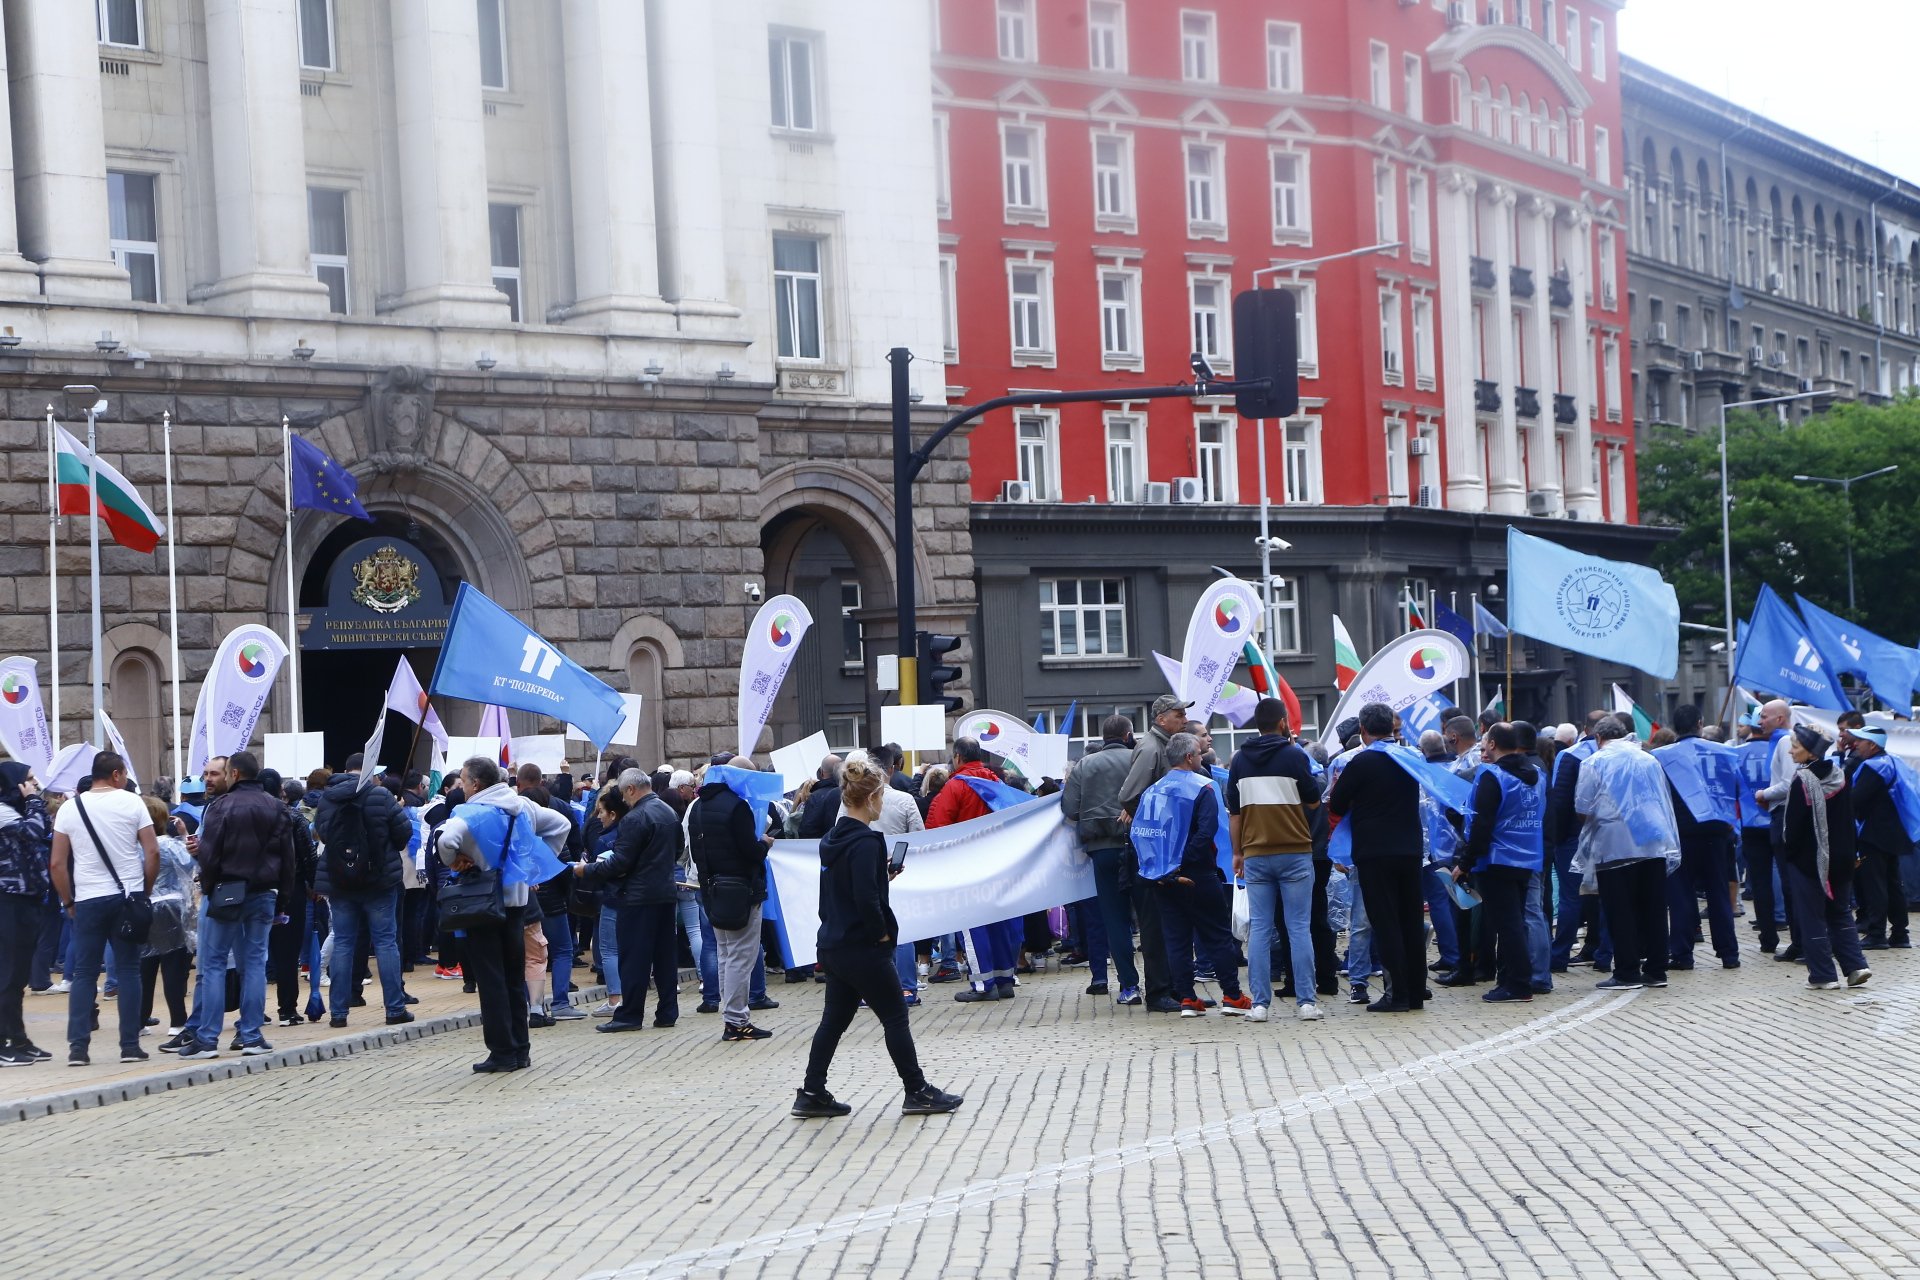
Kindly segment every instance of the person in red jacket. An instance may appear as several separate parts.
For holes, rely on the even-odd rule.
[[[1023,920],[1017,918],[969,929],[964,936],[973,985],[955,995],[956,1001],[967,1003],[1013,999],[1015,971],[1024,934]],[[985,753],[976,739],[964,737],[955,740],[953,751],[954,772],[931,805],[925,823],[930,830],[985,816],[991,811],[983,797],[965,779],[970,777],[998,781],[998,777],[985,761]]]

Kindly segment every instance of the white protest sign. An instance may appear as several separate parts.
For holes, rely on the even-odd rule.
[[[280,733],[264,734],[264,764],[289,779],[304,779],[315,770],[325,766],[324,732]]]
[[[899,744],[906,751],[942,751],[947,747],[944,708],[937,704],[908,706],[883,706],[881,710],[881,736],[883,741]]]
[[[1029,762],[1031,766],[1031,778],[1036,781],[1045,778],[1064,780],[1068,766],[1070,737],[1063,734],[1034,734],[1029,742]]]
[[[514,768],[526,763],[533,763],[539,766],[543,774],[549,776],[565,771],[565,738],[561,734],[514,737],[510,744],[510,760]]]
[[[622,693],[620,697],[623,705],[622,722],[609,742],[608,746],[637,746],[639,739],[640,719],[643,697],[638,694]],[[591,743],[591,739],[584,731],[569,723],[565,729],[565,737],[570,740]]]
[[[449,771],[457,770],[464,765],[465,761],[476,756],[498,761],[501,753],[501,739],[493,736],[475,737],[464,737],[454,736],[449,738],[447,762]]]
[[[782,775],[786,790],[793,791],[815,776],[821,763],[830,752],[827,738],[824,732],[817,732],[801,742],[773,750],[770,757],[773,771]]]

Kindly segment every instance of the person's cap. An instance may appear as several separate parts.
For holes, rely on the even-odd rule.
[[[721,751],[712,755],[708,763],[712,766],[723,766],[729,764],[735,757],[735,753],[727,751]]]
[[[1887,732],[1884,727],[1875,725],[1864,725],[1850,731],[1852,737],[1873,742],[1882,749],[1886,748],[1887,738]]]
[[[180,784],[180,791],[182,795],[196,795],[203,794],[205,790],[205,784],[203,779],[199,777],[189,777],[182,780]]]
[[[1795,727],[1793,731],[1796,740],[1804,750],[1817,759],[1825,757],[1832,748],[1832,740],[1817,728],[1808,724],[1802,724]]]
[[[1184,700],[1173,694],[1163,694],[1154,701],[1151,710],[1151,718],[1156,720],[1161,716],[1175,710],[1188,710],[1195,704]]]

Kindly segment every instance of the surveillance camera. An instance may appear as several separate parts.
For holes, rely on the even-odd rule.
[[[1200,352],[1193,352],[1190,357],[1190,367],[1197,381],[1204,384],[1215,380],[1216,375],[1206,358]]]
[[[759,602],[762,597],[762,587],[757,582],[748,581],[743,584],[745,593],[751,602]]]
[[[1257,547],[1277,551],[1291,550],[1293,544],[1281,537],[1273,536],[1263,538],[1256,535],[1255,542]]]
[[[1288,580],[1283,577],[1276,575],[1269,578],[1269,586],[1275,590],[1281,590],[1285,588]]]
[[[94,404],[91,411],[94,416],[98,417],[106,414],[109,406],[107,400],[101,399]]]

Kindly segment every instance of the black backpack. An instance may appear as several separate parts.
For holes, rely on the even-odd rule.
[[[365,791],[361,791],[334,807],[327,830],[321,833],[329,879],[334,892],[358,893],[380,889],[387,870],[388,852],[385,848],[384,831],[374,832],[368,819]]]

